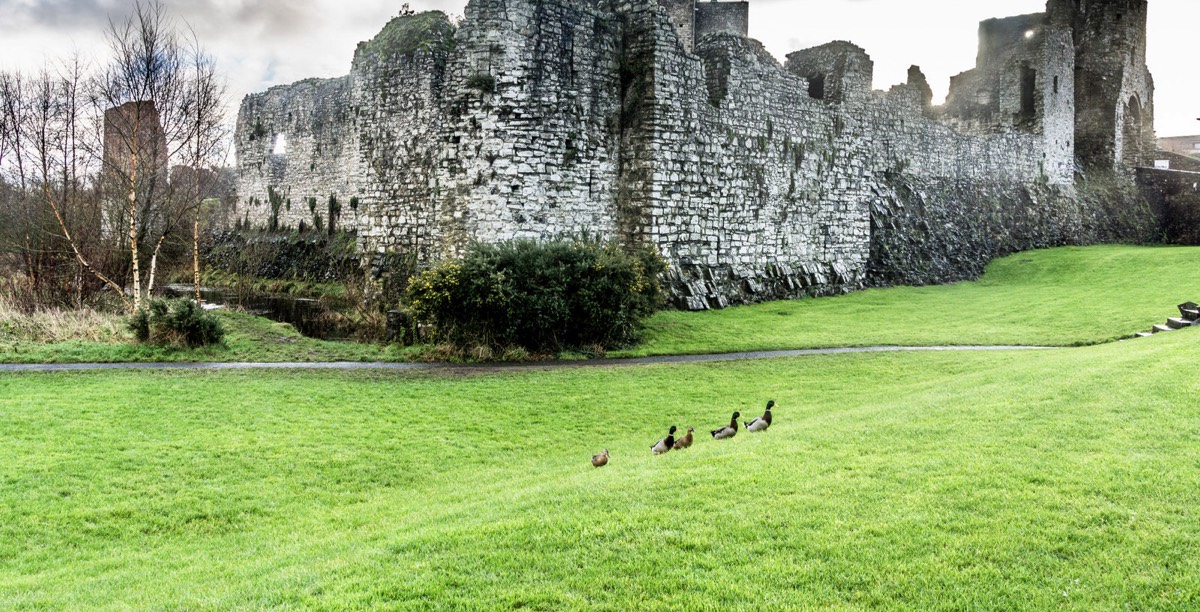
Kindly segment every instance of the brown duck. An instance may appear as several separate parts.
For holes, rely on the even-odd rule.
[[[694,427],[689,426],[686,434],[674,442],[673,449],[676,450],[680,450],[685,449],[691,446],[693,442],[693,437]]]
[[[609,453],[608,449],[604,449],[601,453],[592,456],[591,460],[593,466],[598,468],[604,466],[608,463],[609,459]]]
[[[721,428],[714,430],[710,432],[714,439],[720,440],[734,437],[738,430],[738,424],[737,419],[741,416],[739,412],[734,412],[731,418],[730,424]]]

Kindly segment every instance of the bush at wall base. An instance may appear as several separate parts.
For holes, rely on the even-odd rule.
[[[446,261],[412,278],[406,293],[406,307],[415,322],[433,326],[436,339],[462,347],[474,345],[503,350],[515,346],[542,354],[583,347],[613,348],[633,342],[641,320],[663,306],[664,297],[657,277],[667,268],[664,259],[650,248],[629,252],[617,244],[581,239],[570,241],[537,242],[525,240],[473,246],[462,260]]]

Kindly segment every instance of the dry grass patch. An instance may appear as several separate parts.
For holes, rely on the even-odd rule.
[[[76,341],[115,343],[128,341],[130,337],[121,315],[101,312],[87,308],[77,310],[39,309],[32,312],[25,312],[17,306],[6,292],[0,292],[0,342],[11,343],[15,342],[48,343]]]

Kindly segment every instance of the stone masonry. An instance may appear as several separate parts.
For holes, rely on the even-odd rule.
[[[427,262],[461,253],[470,243],[589,234],[657,248],[671,265],[666,279],[675,306],[692,309],[846,291],[877,284],[945,282],[975,276],[991,258],[1024,248],[1141,238],[1153,216],[1132,188],[1132,172],[1152,152],[1152,85],[1144,64],[1145,0],[1050,0],[1046,13],[983,22],[976,67],[954,78],[946,106],[932,107],[929,84],[914,65],[907,82],[882,91],[872,89],[873,63],[864,50],[844,40],[790,54],[782,65],[746,34],[750,11],[746,3],[684,0],[472,0],[457,29],[440,12],[398,17],[357,51],[350,76],[326,81],[305,81],[245,98],[236,133],[242,215],[254,224],[292,226],[337,212],[339,226],[357,231],[365,266],[378,267],[389,252]],[[1104,85],[1076,86],[1082,73],[1095,80],[1102,72]]]

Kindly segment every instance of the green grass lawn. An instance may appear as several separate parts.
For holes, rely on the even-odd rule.
[[[778,302],[701,313],[663,312],[650,319],[643,344],[617,355],[634,356],[879,345],[1085,345],[1129,337],[1179,313],[1174,306],[1185,301],[1200,301],[1200,248],[1133,246],[1065,247],[1021,253],[992,262],[981,281],[940,286],[875,289],[837,297]]]
[[[407,374],[313,372],[114,372],[0,375],[0,608],[162,608],[291,607],[721,609],[904,607],[914,609],[1195,609],[1200,603],[1200,386],[1195,373],[1199,329],[1133,341],[1053,351],[842,355],[732,363],[506,372],[458,377]],[[754,415],[769,398],[779,402],[772,430],[719,443],[702,434],[692,449],[653,458],[648,447],[671,425],[696,425],[698,434],[723,423],[734,408]],[[611,465],[596,471],[588,457],[607,446]]]

